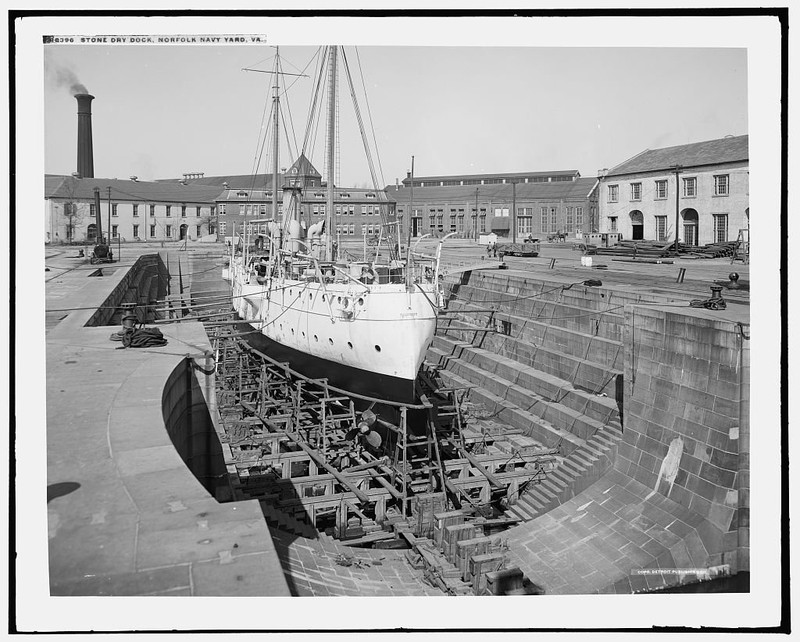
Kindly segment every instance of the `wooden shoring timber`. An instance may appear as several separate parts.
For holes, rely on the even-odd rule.
[[[324,458],[313,449],[304,443],[301,439],[294,435],[287,433],[287,436],[297,445],[306,452],[320,466],[321,466],[336,478],[340,483],[351,491],[361,502],[366,503],[370,501],[369,496],[325,461]],[[240,402],[245,408],[264,421],[265,425],[270,425],[269,420],[258,415],[252,405],[242,400]]]

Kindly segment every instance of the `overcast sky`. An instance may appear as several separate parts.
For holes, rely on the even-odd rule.
[[[378,149],[382,180],[387,184],[404,177],[414,154],[416,175],[535,171],[578,169],[583,176],[594,176],[599,168],[612,167],[642,150],[748,133],[747,94],[747,52],[743,49],[649,48],[422,47],[367,46],[345,50],[358,86],[363,73]],[[76,170],[77,104],[70,91],[70,79],[80,81],[93,96],[94,176],[124,178],[134,174],[145,180],[175,177],[194,170],[210,175],[252,173],[266,104],[268,109],[270,76],[242,71],[243,66],[270,70],[275,49],[268,46],[80,46],[46,45],[45,50],[45,172],[67,174]],[[369,177],[345,82],[340,83],[342,186],[367,185]],[[295,138],[302,143],[313,78],[300,78],[287,92]],[[286,46],[280,49],[285,71],[300,71],[312,60],[318,48]],[[322,173],[325,163],[321,144],[308,155]],[[291,164],[286,147],[281,153],[281,166]]]

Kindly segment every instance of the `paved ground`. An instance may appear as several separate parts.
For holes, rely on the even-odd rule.
[[[187,355],[198,355],[209,346],[202,324],[188,323],[163,327],[169,345],[158,348],[118,350],[120,343],[108,339],[118,327],[83,327],[93,309],[103,301],[124,271],[124,263],[112,265],[118,272],[101,278],[89,278],[85,265],[68,258],[68,254],[52,254],[47,260],[55,277],[47,283],[46,304],[49,308],[77,308],[49,329],[46,345],[47,463],[50,588],[52,595],[289,595],[272,541],[257,502],[218,504],[191,474],[173,446],[163,424],[162,395],[166,379]]]

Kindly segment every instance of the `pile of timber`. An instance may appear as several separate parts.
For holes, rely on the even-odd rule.
[[[629,240],[623,240],[610,247],[595,247],[594,252],[598,255],[605,255],[630,258],[654,259],[675,256],[675,241]],[[729,242],[714,243],[701,246],[691,246],[678,242],[678,256],[689,258],[715,258],[728,257],[733,255],[737,245],[738,241],[727,241]]]

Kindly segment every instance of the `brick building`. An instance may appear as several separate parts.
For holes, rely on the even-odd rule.
[[[479,235],[492,232],[502,237],[513,237],[512,221],[516,223],[516,238],[523,238],[530,234],[537,236],[559,232],[571,234],[590,232],[597,227],[596,178],[581,178],[577,170],[563,171],[414,177],[413,202],[410,175],[403,181],[387,188],[388,195],[397,202],[397,216],[405,230],[410,228],[413,238],[427,233],[438,237],[453,232],[463,238],[475,238]]]
[[[736,240],[740,231],[749,227],[749,182],[748,137],[744,135],[652,150],[646,150],[610,170],[600,171],[600,229],[604,232],[620,232],[624,239],[674,240],[677,213],[679,240],[690,245]]]
[[[248,220],[276,218],[272,210],[273,184],[272,174],[218,176],[187,179],[190,185],[214,186],[220,190],[215,200],[219,221],[219,236],[231,236],[241,230],[243,225],[254,226]],[[387,221],[394,221],[395,204],[383,190],[349,187],[336,187],[334,193],[334,233],[344,240],[379,234],[383,213]],[[282,213],[283,186],[301,186],[300,220],[302,226],[307,227],[324,218],[327,200],[327,184],[309,160],[302,154],[291,167],[281,173],[281,188],[278,194],[278,219]],[[265,231],[266,226],[262,224],[256,231]]]
[[[100,196],[101,226],[105,237],[109,236],[108,224],[110,218],[111,240],[119,238],[124,241],[143,240],[178,240],[186,238],[196,239],[216,233],[216,206],[214,201],[220,190],[214,187],[176,182],[172,183],[96,178],[81,178],[59,175],[45,175],[45,241],[49,243],[96,241],[96,226],[94,189],[98,187]]]

